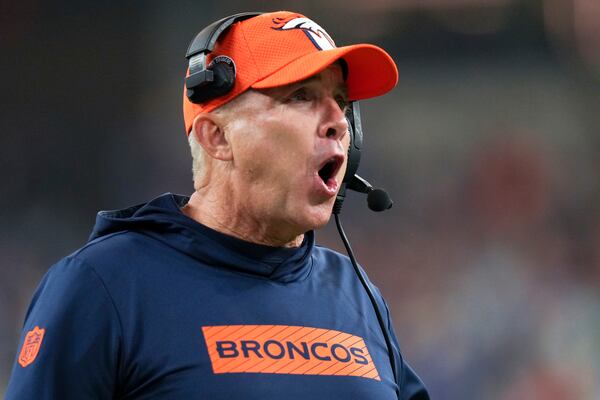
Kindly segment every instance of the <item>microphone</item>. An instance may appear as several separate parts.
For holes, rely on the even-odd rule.
[[[379,212],[389,209],[393,206],[393,201],[385,190],[380,188],[378,188],[371,191],[367,196],[367,202],[368,206],[372,211]]]
[[[393,204],[393,201],[385,190],[381,188],[374,189],[370,183],[363,178],[356,174],[355,174],[347,185],[348,189],[367,194],[367,205],[372,211],[379,212],[384,211],[391,208]]]

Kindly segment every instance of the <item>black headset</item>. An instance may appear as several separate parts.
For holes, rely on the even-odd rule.
[[[226,56],[219,56],[214,58],[208,66],[206,62],[207,57],[213,50],[219,38],[233,23],[264,14],[260,12],[245,12],[232,15],[211,23],[196,35],[188,47],[186,57],[189,61],[189,76],[185,79],[186,95],[191,102],[197,104],[225,95],[232,90],[235,84],[236,73],[234,60]],[[347,184],[354,176],[358,169],[361,157],[360,150],[362,146],[363,138],[358,102],[351,102],[346,113],[349,128],[350,144],[346,171],[343,180],[343,185]],[[340,191],[342,195],[342,201],[345,191],[345,186]]]
[[[236,71],[234,61],[225,56],[214,58],[210,65],[206,66],[206,57],[213,49],[221,34],[229,28],[233,23],[254,17],[263,14],[259,12],[246,12],[229,16],[214,22],[203,29],[191,42],[186,53],[186,57],[189,61],[189,75],[185,81],[187,98],[193,103],[201,103],[226,94],[234,88]]]
[[[186,56],[189,61],[189,76],[185,79],[186,95],[191,102],[197,104],[225,95],[232,90],[235,84],[236,73],[234,60],[226,56],[215,57],[210,64],[206,65],[207,54],[211,53],[220,36],[234,23],[263,14],[259,12],[246,12],[229,16],[214,22],[200,31],[189,45]],[[333,208],[333,212],[337,227],[354,269],[372,304],[386,344],[391,365],[392,372],[397,388],[396,396],[399,396],[399,385],[397,373],[399,366],[399,362],[396,358],[390,338],[389,332],[372,290],[363,271],[359,268],[350,245],[341,225],[339,217],[347,188],[367,194],[375,199],[377,207],[368,206],[375,211],[382,211],[391,207],[392,202],[387,193],[380,189],[373,189],[368,182],[356,175],[361,157],[361,150],[363,143],[363,136],[359,105],[357,101],[351,101],[346,111],[350,141],[347,163],[345,174]],[[342,61],[344,79],[347,75],[347,65]]]

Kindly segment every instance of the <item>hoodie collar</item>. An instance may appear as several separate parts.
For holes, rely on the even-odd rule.
[[[312,265],[311,253],[314,246],[314,232],[310,231],[305,234],[303,243],[297,248],[287,248],[273,247],[252,243],[221,233],[203,225],[185,215],[180,209],[189,201],[189,197],[166,193],[147,203],[120,210],[98,212],[96,223],[89,241],[119,231],[137,231],[158,240],[175,249],[211,266],[232,270],[286,283],[306,278],[310,272]]]

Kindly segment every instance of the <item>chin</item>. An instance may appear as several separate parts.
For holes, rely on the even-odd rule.
[[[331,217],[332,205],[326,204],[321,205],[312,207],[304,213],[304,218],[300,221],[301,225],[305,228],[305,231],[318,229],[324,227],[329,221]]]

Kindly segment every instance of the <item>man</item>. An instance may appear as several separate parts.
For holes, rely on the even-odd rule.
[[[198,101],[189,88],[184,97],[184,118],[194,161],[194,192],[190,198],[166,194],[145,204],[118,211],[100,212],[89,243],[51,268],[38,287],[28,313],[6,399],[359,399],[429,399],[421,381],[401,359],[388,312],[383,315],[398,366],[394,377],[386,343],[369,300],[346,257],[315,245],[313,230],[327,224],[346,168],[349,133],[345,113],[348,101],[381,95],[395,86],[397,79],[396,65],[384,51],[370,44],[336,48],[324,29],[298,13],[278,12],[237,20],[221,34],[208,58],[208,68],[216,72],[218,62],[226,62],[234,81],[228,92]],[[388,310],[377,291],[378,308]]]

